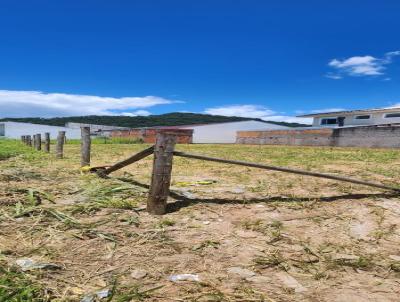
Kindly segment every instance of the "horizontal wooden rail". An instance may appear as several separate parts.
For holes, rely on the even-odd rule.
[[[297,169],[261,164],[254,163],[242,161],[231,160],[216,158],[200,155],[190,154],[182,152],[174,151],[173,154],[177,156],[188,158],[210,161],[238,165],[257,168],[276,171],[291,173],[302,175],[317,177],[335,180],[353,183],[368,186],[389,190],[400,192],[400,188],[392,187],[377,183],[369,182],[361,180],[340,176],[316,172],[311,172]]]
[[[101,171],[102,176],[103,175],[107,175],[113,172],[131,164],[144,158],[154,153],[154,146],[152,146],[148,148],[141,151],[122,161],[118,162],[115,164]]]

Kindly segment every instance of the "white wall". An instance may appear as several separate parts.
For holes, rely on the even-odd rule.
[[[236,143],[236,131],[255,130],[266,130],[283,129],[287,129],[290,127],[281,126],[273,124],[265,123],[257,121],[242,121],[238,122],[223,123],[203,125],[195,126],[189,126],[184,129],[193,129],[193,143]]]
[[[23,135],[28,135],[41,134],[43,139],[45,132],[49,132],[51,139],[55,139],[58,135],[58,131],[66,131],[66,137],[70,139],[79,139],[81,136],[80,129],[69,129],[71,128],[53,126],[34,124],[27,123],[7,122],[0,122],[0,127],[4,124],[4,136],[8,138],[14,138],[19,139]]]

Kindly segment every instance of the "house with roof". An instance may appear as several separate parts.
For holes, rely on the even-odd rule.
[[[329,112],[315,113],[298,116],[300,117],[313,118],[313,123],[311,127],[298,128],[281,130],[253,131],[238,131],[237,135],[236,142],[242,144],[292,145],[303,146],[327,146],[352,147],[400,148],[400,108],[393,107],[391,108],[383,108]]]
[[[354,110],[331,112],[325,112],[302,115],[297,117],[313,118],[312,127],[337,127],[352,126],[375,125],[389,124],[400,123],[400,107],[393,107],[391,108],[380,108],[370,109]]]

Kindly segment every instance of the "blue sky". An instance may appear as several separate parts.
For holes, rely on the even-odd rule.
[[[0,116],[62,116],[86,114],[108,114],[143,115],[180,111],[260,117],[265,119],[293,121],[296,114],[328,109],[347,109],[392,106],[400,102],[400,1],[315,1],[219,0],[207,1],[176,0],[76,1],[21,1],[1,1],[0,18]]]

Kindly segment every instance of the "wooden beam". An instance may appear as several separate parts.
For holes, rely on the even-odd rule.
[[[81,127],[81,167],[88,166],[90,166],[90,158],[91,144],[90,131],[90,127]]]
[[[373,187],[400,192],[400,188],[398,188],[377,183],[369,182],[352,178],[334,175],[316,172],[313,172],[296,169],[283,167],[279,167],[270,165],[260,164],[242,161],[231,160],[216,158],[200,155],[191,154],[180,152],[175,151],[174,155],[187,158],[197,159],[216,162],[238,165],[257,168],[276,171],[291,173],[302,175],[317,177],[335,180],[358,184]]]
[[[154,146],[152,146],[148,148],[135,154],[130,157],[111,166],[106,169],[96,169],[100,171],[100,176],[103,175],[107,175],[122,168],[142,159],[154,153]]]

